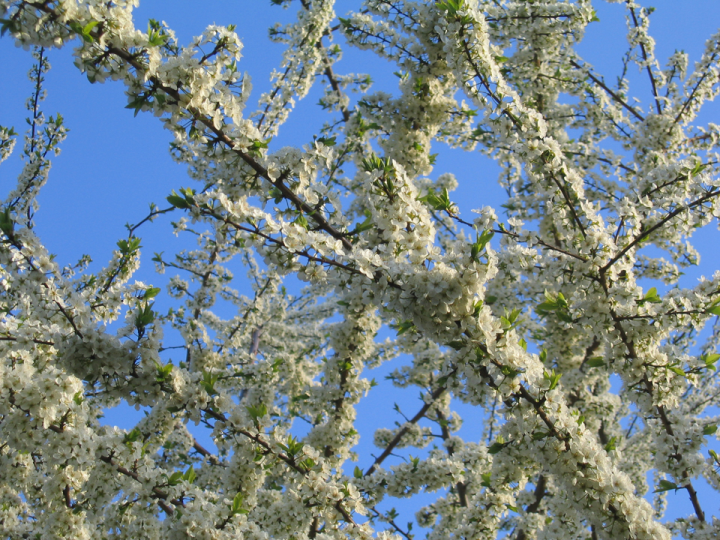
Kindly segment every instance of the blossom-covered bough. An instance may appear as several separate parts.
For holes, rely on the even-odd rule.
[[[155,21],[136,29],[131,15],[135,0],[0,0],[3,33],[36,49],[24,169],[1,211],[0,534],[8,538],[410,538],[413,533],[378,506],[385,498],[440,492],[415,515],[431,538],[593,538],[622,539],[717,538],[720,522],[712,516],[720,483],[720,457],[702,446],[716,431],[717,376],[720,273],[680,287],[681,268],[700,262],[690,237],[718,217],[719,126],[695,122],[702,104],[718,94],[720,34],[710,37],[701,60],[690,70],[686,54],[676,53],[663,68],[654,56],[646,8],[627,0],[628,69],[637,68],[649,79],[650,99],[633,101],[626,77],[610,85],[573,48],[596,18],[590,1],[473,0],[415,1],[365,0],[355,12],[337,18],[332,0],[272,0],[297,11],[296,23],[271,29],[272,38],[287,45],[283,63],[255,112],[244,111],[250,95],[249,77],[240,73],[242,45],[231,28],[213,27],[184,47],[170,29]],[[172,153],[197,183],[174,191],[124,238],[105,269],[91,275],[85,262],[61,268],[33,232],[34,201],[65,132],[61,116],[45,120],[40,110],[47,49],[73,41],[77,66],[91,81],[122,80],[135,112],[152,111],[174,134]],[[361,373],[401,354],[411,358],[392,373],[393,384],[422,389],[418,411],[392,430],[380,425],[374,440],[380,449],[367,471],[354,466],[355,408],[373,385]],[[434,140],[489,155],[499,163],[508,197],[504,221],[486,206],[473,217],[462,215],[450,197],[457,183],[450,170],[432,180]],[[174,227],[197,237],[197,250],[154,257],[159,272],[180,272],[168,282],[167,294],[178,301],[166,315],[152,309],[160,289],[131,280],[140,260],[139,226],[168,211],[183,215]],[[268,151],[268,143],[314,83],[323,85],[327,122],[304,147]],[[370,91],[368,76],[335,73],[339,36],[398,65],[398,95]],[[101,411],[123,402],[149,412],[130,432],[99,423]],[[484,440],[462,441],[451,398],[478,408],[465,422],[485,423]],[[663,519],[668,491],[686,494],[694,513],[671,523]],[[241,296],[227,264],[243,261],[254,294]],[[400,447],[429,447],[421,456],[393,465],[389,459]],[[204,448],[193,436],[193,423],[210,429],[217,451]],[[290,272],[309,284],[302,293],[290,296],[281,285]],[[0,127],[0,157],[8,158],[15,142],[14,130]],[[219,298],[236,306],[236,316],[224,320],[212,310]],[[395,340],[379,343],[375,335],[383,325],[395,328]],[[163,328],[178,330],[182,346],[163,339]],[[366,94],[351,108],[348,90]],[[620,391],[610,391],[613,374],[623,382]],[[710,337],[698,345],[699,332],[708,326]]]

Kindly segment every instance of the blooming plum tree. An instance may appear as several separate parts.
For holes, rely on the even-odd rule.
[[[700,263],[690,237],[720,216],[720,127],[698,122],[698,111],[719,92],[720,33],[711,37],[694,68],[680,51],[663,67],[655,57],[646,8],[626,0],[629,46],[623,65],[637,67],[649,83],[649,104],[632,100],[626,75],[612,85],[575,51],[587,25],[597,20],[590,0],[365,0],[356,11],[337,18],[333,0],[272,0],[297,12],[296,22],[271,29],[271,39],[286,45],[283,60],[257,110],[246,112],[251,81],[239,71],[242,45],[232,27],[213,26],[184,46],[163,22],[136,28],[131,14],[137,0],[0,0],[1,32],[23,46],[35,47],[29,129],[22,152],[26,163],[0,213],[0,534],[4,538],[411,539],[413,532],[380,506],[386,498],[436,493],[415,515],[430,539],[621,539],[718,538],[720,521],[709,513],[720,488],[720,455],[701,448],[717,431],[720,272],[688,287],[680,283],[681,268]],[[84,263],[63,267],[50,255],[32,228],[36,199],[66,132],[61,116],[45,119],[41,111],[47,49],[75,42],[74,61],[91,82],[121,81],[127,88],[128,108],[155,113],[173,134],[172,156],[187,165],[194,187],[178,187],[121,241],[106,267],[92,274]],[[374,440],[380,450],[366,471],[353,465],[357,406],[373,385],[362,372],[404,354],[408,359],[390,375],[394,385],[421,389],[417,412],[392,429],[379,425]],[[488,206],[464,216],[451,198],[458,181],[449,171],[432,179],[434,140],[492,157],[501,167],[500,182],[508,193],[503,220]],[[153,258],[159,272],[179,272],[162,288],[131,280],[140,263],[139,226],[170,211],[179,216],[174,229],[196,236],[198,248]],[[305,146],[268,150],[296,102],[319,84],[327,120]],[[371,92],[369,76],[335,73],[341,44],[370,51],[398,65],[398,94]],[[130,431],[99,423],[101,412],[120,403],[146,408],[147,415]],[[486,426],[483,440],[460,439],[459,401],[479,411],[465,420]],[[693,514],[671,522],[663,518],[669,491],[688,498]],[[245,264],[252,293],[244,296],[229,268],[231,260]],[[12,153],[16,133],[0,127],[0,158]],[[290,295],[281,283],[291,273],[308,283],[303,291]],[[418,456],[391,464],[396,449],[422,448]],[[225,318],[215,308],[220,299],[234,305],[235,315]],[[153,306],[161,293],[175,303],[165,314]],[[195,436],[206,427],[216,448],[206,449]],[[375,339],[382,326],[394,329],[392,340]],[[182,337],[181,347],[165,338],[162,331]]]

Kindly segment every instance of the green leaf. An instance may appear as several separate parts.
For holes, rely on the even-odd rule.
[[[158,295],[161,291],[161,289],[159,288],[149,287],[151,288],[146,289],[142,298],[145,300],[148,300],[153,298]]]
[[[0,19],[0,24],[2,28],[0,30],[0,37],[4,36],[6,32],[10,31],[11,32],[16,32],[17,23],[10,19]]]
[[[11,211],[9,207],[4,209],[2,213],[0,213],[0,229],[8,238],[12,238],[14,230],[14,222],[11,216]]]
[[[544,315],[553,311],[557,308],[556,307],[555,303],[547,302],[543,302],[536,307],[536,312],[541,315]]]
[[[671,490],[676,490],[680,488],[674,483],[667,480],[660,480],[658,486],[658,487],[654,492],[654,493],[663,492]]]
[[[613,436],[604,447],[607,453],[608,452],[615,450],[616,450],[617,446],[617,437]]]
[[[385,159],[377,156],[375,154],[371,154],[369,158],[362,159],[362,166],[364,171],[367,172],[379,171],[388,172],[392,169],[392,166],[389,159]]]
[[[271,142],[271,138],[269,138],[264,140],[260,139],[261,140],[253,140],[251,145],[248,149],[248,153],[252,156],[259,159],[262,155],[262,150],[267,149],[270,142]]]
[[[716,433],[718,429],[718,425],[711,425],[713,424],[704,426],[703,430],[703,434],[706,435],[712,435]]]
[[[452,212],[455,206],[449,198],[449,191],[444,187],[439,195],[431,189],[428,194],[422,197],[418,197],[417,200],[425,203],[437,211],[446,211],[450,213]]]
[[[173,190],[173,195],[167,196],[166,200],[173,206],[180,209],[185,209],[189,208],[189,204],[185,200],[185,199],[176,195]]]
[[[148,97],[142,94],[140,94],[130,101],[124,108],[130,109],[134,109],[134,116],[137,116],[140,111],[144,105],[148,102]]]
[[[358,234],[365,231],[373,228],[374,224],[372,220],[372,216],[371,211],[367,210],[363,213],[367,218],[362,222],[357,224],[354,229],[350,234],[353,235]]]
[[[282,191],[275,186],[272,186],[270,189],[268,194],[270,198],[272,198],[276,204],[280,203],[283,199],[284,197]]]
[[[91,21],[82,28],[82,33],[88,35],[89,35],[93,28],[99,24],[99,23],[100,22],[92,20],[94,21]]]
[[[641,301],[637,303],[641,304],[645,302],[652,303],[661,303],[662,301],[660,297],[658,296],[656,287],[651,287],[653,288],[649,289]]]
[[[481,474],[481,480],[482,478],[481,485],[484,487],[490,488],[491,486],[492,472],[488,472],[486,473]]]
[[[168,479],[168,483],[170,486],[174,486],[179,484],[182,480],[183,478],[183,472],[181,471],[175,471]]]
[[[697,163],[693,169],[689,171],[690,175],[695,176],[699,174],[708,167],[709,167],[710,164]]]
[[[259,429],[259,419],[264,417],[268,414],[267,408],[264,403],[260,403],[259,405],[255,406],[247,406],[246,409],[248,412],[256,427]]]
[[[548,381],[549,385],[548,391],[553,390],[557,385],[563,373],[556,373],[554,369],[549,373],[544,370],[543,376],[546,381]]]
[[[586,364],[590,367],[594,368],[599,367],[603,367],[607,364],[606,363],[603,357],[592,357],[587,360]]]
[[[218,394],[214,387],[218,379],[218,375],[214,375],[207,371],[202,371],[203,378],[200,384],[205,390],[209,396],[211,396]]]
[[[715,300],[710,304],[709,304],[705,310],[708,314],[709,313],[716,315],[720,315],[720,298],[719,298]]]
[[[157,362],[155,363],[157,370],[156,378],[156,382],[161,383],[165,382],[170,378],[170,374],[174,366],[170,363],[164,366]]]
[[[150,33],[148,41],[148,45],[152,47],[156,47],[161,46],[165,44],[167,40],[167,36],[155,33]]]
[[[497,441],[491,445],[488,449],[488,453],[492,455],[499,453],[502,449],[509,445],[509,443],[506,443],[502,437],[498,437]]]
[[[714,370],[716,369],[715,364],[720,358],[720,354],[713,353],[711,354],[707,354],[702,356],[701,358],[704,362],[707,368]]]
[[[310,458],[306,458],[298,463],[298,465],[302,467],[305,471],[310,471],[316,465],[314,461]]]
[[[124,435],[123,443],[130,446],[135,442],[141,440],[142,434],[137,427],[132,430]]]
[[[497,443],[493,443],[488,449],[488,453],[493,455],[499,453],[505,446],[505,445]]]
[[[140,243],[141,239],[137,237],[133,237],[127,240],[121,240],[116,243],[120,251],[122,256],[131,256],[141,247]]]
[[[666,366],[668,370],[669,370],[675,373],[680,376],[685,377],[687,376],[686,372],[682,369],[680,367],[674,366]]]
[[[77,22],[72,20],[68,22],[68,26],[75,32],[81,35],[83,27]]]
[[[504,331],[508,331],[516,327],[520,322],[519,316],[522,311],[518,309],[514,309],[509,313],[506,312],[505,315],[500,317],[502,325]]]
[[[455,16],[459,10],[463,9],[464,5],[464,0],[437,0],[436,5],[439,9],[445,12],[450,16]]]
[[[183,477],[188,483],[192,484],[197,477],[197,475],[194,470],[194,466],[193,468],[192,464],[184,474]]]
[[[98,23],[98,21],[92,21],[87,24],[83,27],[78,22],[74,21],[70,21],[67,25],[85,41],[90,43],[94,42],[94,38],[89,34],[92,30]]]
[[[301,227],[305,229],[309,229],[309,224],[307,220],[304,215],[301,214],[295,219],[294,223]]]
[[[243,496],[241,493],[237,493],[233,500],[231,507],[231,512],[233,515],[238,514],[245,514],[249,513],[249,510],[243,508]]]
[[[141,329],[153,323],[155,316],[155,312],[151,309],[153,305],[145,305],[143,309],[139,310],[135,320],[135,324],[138,329]]]
[[[516,377],[520,372],[521,371],[512,368],[508,366],[503,365],[502,367],[501,365],[501,373],[507,377],[512,378]]]
[[[336,137],[319,137],[316,142],[319,142],[326,146],[331,147],[336,145]]]
[[[427,204],[436,210],[440,205],[441,207],[441,202],[435,193],[431,191],[426,196],[418,197],[417,201],[423,202]]]
[[[397,333],[398,336],[403,334],[408,331],[415,328],[414,322],[410,321],[404,321],[397,324],[392,326],[392,327],[396,329]]]
[[[535,309],[536,313],[542,317],[544,317],[552,313],[554,313],[558,319],[565,322],[572,323],[573,320],[569,312],[569,305],[563,294],[560,291],[556,296],[546,290],[545,295],[546,301],[538,305]]]
[[[281,443],[278,445],[287,453],[289,457],[294,458],[303,448],[304,444],[291,435],[289,435],[285,445]]]
[[[153,47],[157,46],[161,46],[165,44],[168,38],[159,22],[151,18],[148,23],[148,28],[147,32],[148,36],[148,44]]]
[[[480,235],[476,235],[476,241],[472,244],[471,249],[471,257],[473,260],[477,260],[479,255],[485,248],[494,235],[493,231],[486,230]]]

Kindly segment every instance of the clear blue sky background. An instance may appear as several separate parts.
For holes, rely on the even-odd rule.
[[[93,257],[95,270],[108,261],[117,240],[126,236],[124,223],[139,221],[147,212],[150,201],[162,205],[172,189],[191,185],[184,168],[172,162],[167,151],[171,136],[151,114],[134,114],[124,107],[127,102],[121,83],[92,84],[72,65],[71,46],[49,52],[53,68],[47,77],[48,98],[43,106],[46,116],[61,112],[70,130],[61,155],[54,159],[50,179],[39,198],[41,208],[36,217],[36,231],[62,264],[75,263],[84,253]],[[275,21],[290,22],[294,11],[270,6],[269,0],[144,0],[135,12],[136,26],[144,29],[149,18],[167,21],[183,44],[210,24],[235,24],[245,46],[239,69],[252,75],[254,89],[249,114],[256,99],[268,88],[270,71],[279,65],[283,48],[268,41],[267,30]],[[720,27],[720,0],[655,0],[648,3],[658,8],[651,18],[651,31],[657,42],[657,56],[662,63],[677,49],[686,50],[692,63],[700,58],[706,39]],[[488,205],[498,208],[505,198],[496,181],[498,167],[478,153],[471,154],[438,146],[432,150],[441,152],[431,177],[453,171],[461,185],[453,198],[467,217],[472,209]],[[591,24],[578,51],[610,82],[619,74],[622,55],[626,48],[624,6],[597,1],[600,23]],[[25,102],[33,87],[25,75],[33,62],[29,53],[17,48],[6,36],[0,43],[0,125],[14,126],[21,134],[25,128]],[[406,396],[400,391],[380,386],[360,407],[360,433],[365,435],[359,449],[363,469],[370,463],[371,431],[379,412],[390,428],[392,403],[399,400],[407,412],[416,410],[416,389]],[[188,244],[186,239],[171,236],[169,220],[162,218],[138,233],[143,239],[143,264],[135,279],[161,285],[166,279],[156,275],[150,259],[156,250],[171,253]],[[316,104],[322,90],[319,86],[299,106],[270,148],[307,144],[321,127]],[[335,67],[337,73],[370,73],[375,81],[373,89],[396,90],[395,67],[365,52],[344,48],[344,57]],[[698,245],[704,258],[699,268],[687,272],[686,284],[692,284],[700,274],[709,275],[720,266],[717,229],[709,227],[700,234]],[[18,158],[22,144],[20,140],[14,158],[0,166],[0,198],[12,188],[21,165]],[[632,94],[641,98],[643,107],[649,103],[648,80],[635,71],[630,72]],[[687,514],[691,511],[684,492],[672,497],[672,516]],[[706,105],[702,121],[720,123],[720,102]],[[121,414],[108,414],[108,419],[124,427],[132,427],[135,415],[123,410]],[[461,435],[474,439],[480,434],[467,414]],[[336,11],[341,15],[357,5],[356,1],[338,0]],[[369,375],[381,381],[389,366]],[[401,524],[413,518],[409,511],[400,520]],[[408,505],[396,505],[407,511]]]

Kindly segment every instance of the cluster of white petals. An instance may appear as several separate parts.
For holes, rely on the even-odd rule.
[[[240,71],[242,44],[233,27],[211,26],[183,47],[166,24],[151,20],[146,31],[135,27],[132,12],[139,0],[0,0],[1,33],[34,50],[23,167],[0,207],[0,538],[285,539],[410,539],[416,534],[387,502],[423,494],[414,519],[432,540],[495,538],[521,540],[718,538],[719,456],[710,445],[718,433],[720,272],[704,267],[705,277],[688,286],[681,269],[701,264],[691,237],[720,218],[720,126],[700,123],[702,105],[720,93],[720,34],[709,37],[703,57],[691,67],[686,53],[676,52],[662,68],[655,55],[648,8],[625,1],[628,47],[623,63],[637,68],[651,94],[632,99],[628,77],[611,86],[575,49],[588,25],[598,22],[591,0],[366,0],[352,13],[337,18],[333,0],[272,0],[297,14],[295,23],[270,28],[271,39],[287,47],[268,90],[249,114],[250,76]],[[197,188],[178,187],[121,241],[104,269],[90,273],[87,258],[64,268],[48,253],[32,227],[38,196],[66,134],[62,116],[44,117],[46,50],[73,41],[75,64],[92,82],[122,81],[131,110],[153,112],[173,134],[172,156],[186,167]],[[450,197],[459,182],[450,170],[434,174],[436,140],[496,159],[508,197],[502,213],[477,201],[475,216],[464,216]],[[358,406],[377,384],[363,373],[384,364],[393,365],[383,389],[417,387],[416,409],[395,422],[377,413],[375,433],[358,433]],[[174,234],[195,236],[196,248],[153,257],[164,290],[132,279],[140,264],[140,225],[174,211]],[[295,107],[317,83],[326,85],[319,104],[329,119],[303,147],[267,148]],[[369,51],[397,66],[397,93],[372,92],[370,76],[333,71],[342,51],[338,42]],[[102,411],[120,405],[143,408],[146,416],[130,431],[103,424]],[[669,496],[686,498],[693,513],[673,521],[665,518]],[[0,163],[10,157],[18,134],[0,125]],[[356,466],[359,437],[371,438],[378,450]],[[459,435],[467,408],[464,422],[482,430],[482,440],[464,440]],[[282,283],[291,273],[307,285],[291,295]],[[159,295],[173,307],[162,314],[154,305]],[[239,265],[247,270],[247,281],[233,275]]]

